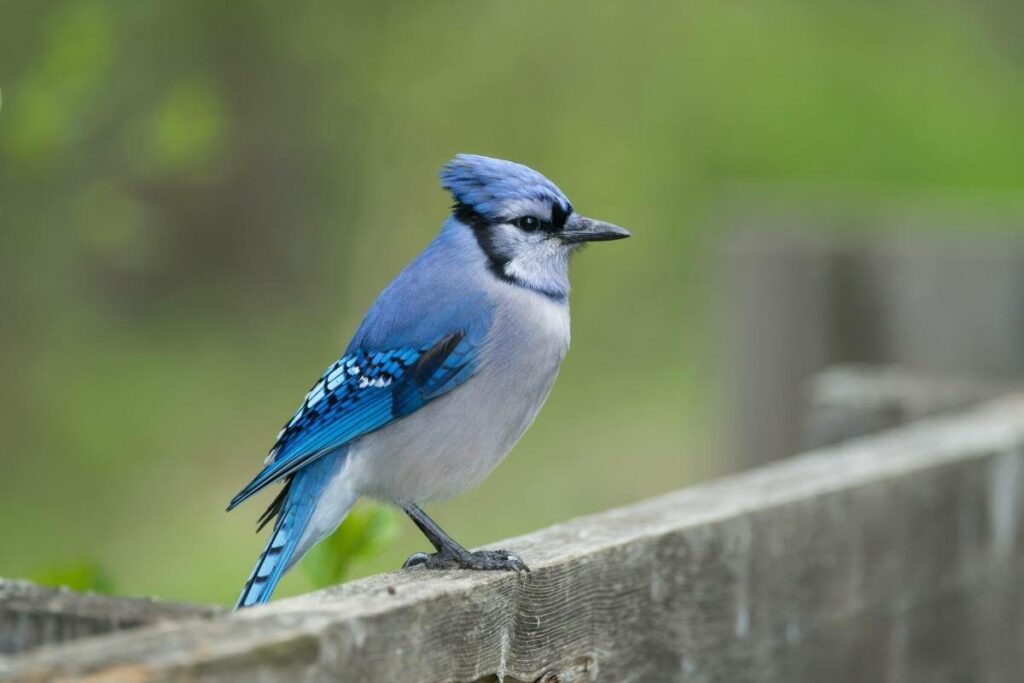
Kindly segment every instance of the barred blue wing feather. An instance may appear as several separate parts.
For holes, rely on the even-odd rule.
[[[464,332],[459,331],[445,336],[435,343],[417,348],[407,347],[378,351],[358,349],[347,354],[329,368],[311,388],[301,406],[281,431],[267,458],[265,468],[228,504],[230,510],[268,485],[287,477],[319,457],[418,409],[430,401],[455,388],[471,376],[474,371],[477,347],[468,340]]]

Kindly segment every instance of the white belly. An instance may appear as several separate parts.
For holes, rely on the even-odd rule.
[[[480,354],[479,370],[467,382],[419,410],[356,442],[349,452],[350,466],[346,473],[358,493],[401,504],[449,498],[481,483],[518,441],[535,418],[552,388],[569,343],[569,309],[535,293],[501,284],[513,292],[502,292],[501,309]]]

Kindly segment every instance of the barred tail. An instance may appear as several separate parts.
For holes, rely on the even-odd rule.
[[[278,516],[268,543],[262,552],[240,595],[236,604],[236,609],[247,607],[268,602],[279,581],[290,564],[299,539],[308,521],[313,509],[313,505],[299,506],[292,505],[286,500]]]
[[[263,525],[276,515],[274,527],[269,540],[244,586],[236,604],[236,610],[268,602],[283,574],[316,543],[336,528],[358,496],[352,491],[343,477],[344,453],[336,453],[324,457],[306,466],[290,479],[260,521]]]

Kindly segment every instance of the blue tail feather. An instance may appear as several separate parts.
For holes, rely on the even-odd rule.
[[[236,603],[236,609],[268,602],[284,572],[288,567],[314,506],[307,501],[286,501],[278,516],[268,543],[261,554]]]
[[[340,517],[324,530],[324,519],[319,519],[310,526],[321,497],[329,483],[340,473],[345,461],[345,453],[336,453],[313,462],[296,473],[262,519],[264,521],[277,514],[272,533],[253,570],[243,588],[236,604],[236,609],[267,603],[283,575],[307,550],[340,521]],[[339,507],[338,510],[343,517],[345,509]],[[353,495],[348,505],[356,500]]]

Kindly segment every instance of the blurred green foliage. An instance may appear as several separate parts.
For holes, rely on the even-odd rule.
[[[39,573],[30,577],[32,581],[45,586],[64,587],[81,592],[90,592],[104,594],[113,594],[115,590],[115,583],[112,578],[98,563],[84,560],[79,560],[59,567]]]
[[[0,31],[0,231],[0,433],[4,434],[0,575],[26,576],[92,556],[117,576],[119,592],[230,603],[264,542],[250,532],[263,500],[227,516],[222,506],[257,469],[274,435],[314,377],[336,358],[372,298],[433,235],[447,211],[434,173],[457,151],[508,157],[535,166],[555,180],[582,211],[630,227],[635,239],[587,250],[574,264],[573,347],[547,408],[512,456],[478,491],[431,509],[456,538],[471,546],[679,486],[717,471],[722,341],[714,333],[716,211],[736,190],[757,185],[777,195],[805,192],[851,197],[865,204],[906,199],[949,203],[1017,198],[1024,184],[1024,47],[1021,2],[806,0],[653,2],[308,2],[19,0],[4,3]],[[355,574],[392,568],[425,543],[403,520],[398,541],[352,568]],[[292,572],[281,594],[310,588],[301,572]],[[314,570],[319,584],[342,569]]]

